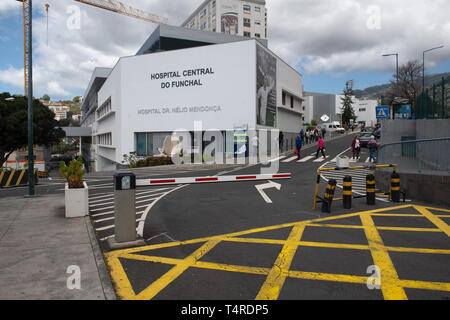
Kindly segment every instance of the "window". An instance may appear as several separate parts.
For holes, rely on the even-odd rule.
[[[214,8],[216,5],[216,1],[214,1],[216,0],[212,1],[212,7]]]
[[[207,12],[206,8],[201,12],[200,17],[201,18],[206,15]]]
[[[247,18],[244,18],[244,27],[251,27],[251,20]]]
[[[286,93],[284,92],[282,92],[282,105],[285,105],[286,103]]]
[[[251,6],[249,5],[243,5],[243,10],[246,12],[251,12]]]
[[[255,7],[255,11],[257,12],[261,12],[261,8],[259,7]]]
[[[366,108],[361,108],[360,107],[359,112],[366,112]]]
[[[256,20],[255,23],[255,25],[261,25],[261,22],[258,20]]]
[[[262,37],[259,35],[261,34],[256,33],[255,32],[255,37],[258,38]]]
[[[291,96],[291,106],[292,110],[294,107],[294,98],[295,97]]]
[[[249,32],[245,32],[244,30],[244,37],[251,37],[251,33]]]
[[[106,134],[101,134],[97,136],[97,140],[98,144],[107,146],[111,146],[112,144],[112,133],[104,133]]]

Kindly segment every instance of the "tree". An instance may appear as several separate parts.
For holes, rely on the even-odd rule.
[[[312,126],[314,127],[318,125],[318,124],[316,120],[312,120],[311,123]]]
[[[413,114],[416,106],[417,97],[421,94],[422,86],[421,82],[422,68],[422,64],[417,61],[409,61],[404,65],[399,68],[398,85],[398,95],[397,92],[397,75],[394,73],[393,78],[390,82],[391,84],[386,97],[386,101],[389,105],[393,105],[397,96],[404,99],[408,100],[408,104],[412,105]]]
[[[42,98],[42,100],[46,101],[47,102],[51,101],[50,100],[50,96],[48,94],[44,94]]]
[[[345,125],[350,126],[351,122],[350,120],[354,120],[355,121],[357,117],[356,118],[355,113],[353,107],[353,102],[354,92],[352,86],[347,83],[346,87],[343,92],[344,96],[341,100],[343,104],[343,106],[341,110],[342,116],[342,123],[343,127]]]
[[[1,168],[13,151],[26,147],[28,143],[28,99],[23,96],[15,96],[14,101],[5,101],[12,96],[8,93],[2,93],[0,96],[0,166]],[[54,118],[53,112],[42,104],[39,100],[33,99],[33,117],[34,145],[40,145],[49,146],[54,143],[58,143],[65,135],[64,131],[57,127],[57,122]]]
[[[80,102],[81,96],[77,96],[73,98],[73,102],[79,104]]]

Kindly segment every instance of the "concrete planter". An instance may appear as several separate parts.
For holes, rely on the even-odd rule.
[[[338,168],[349,168],[349,160],[351,160],[347,157],[337,157],[336,160],[336,164]]]
[[[88,201],[88,187],[85,181],[84,184],[84,188],[76,189],[69,189],[68,184],[65,184],[65,218],[72,218],[83,217],[88,215],[89,206]]]

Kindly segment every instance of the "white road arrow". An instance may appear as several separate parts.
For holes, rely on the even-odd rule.
[[[264,184],[255,186],[258,191],[266,202],[267,203],[273,203],[272,201],[263,190],[273,188],[275,188],[280,191],[281,189],[281,184],[276,183],[271,181],[269,181],[269,183]]]

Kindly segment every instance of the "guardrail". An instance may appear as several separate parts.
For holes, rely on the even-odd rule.
[[[424,173],[450,173],[450,137],[446,137],[442,138],[432,139],[412,140],[385,144],[380,147],[378,153],[378,162],[385,163],[397,163],[401,168],[401,172]]]

